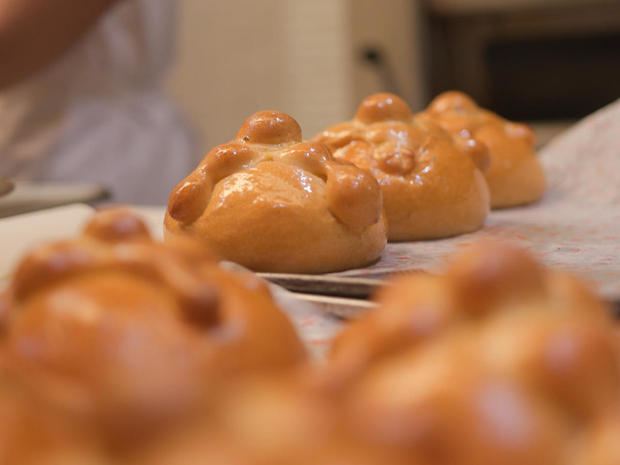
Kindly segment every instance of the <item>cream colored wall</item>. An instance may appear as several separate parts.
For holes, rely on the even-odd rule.
[[[358,54],[360,49],[370,44],[379,47],[385,54],[385,61],[393,72],[398,92],[411,106],[414,110],[420,109],[424,103],[424,86],[422,72],[421,20],[418,1],[414,0],[350,0],[351,36],[352,47]],[[355,69],[355,100],[359,101],[370,93],[387,90],[376,71],[370,66],[358,63]]]
[[[325,126],[351,117],[360,99],[369,93],[384,90],[374,71],[357,61],[358,47],[369,42],[377,43],[388,51],[388,59],[397,72],[399,85],[408,101],[415,106],[421,101],[416,78],[417,49],[414,39],[415,8],[410,0],[312,0],[229,0],[223,1],[179,0],[179,34],[177,44],[177,58],[168,83],[169,92],[185,111],[202,140],[201,151],[231,139],[244,119],[257,110],[276,109],[289,113],[299,121],[306,137],[310,137]]]
[[[281,107],[281,96],[278,91],[283,85],[283,50],[277,46],[281,36],[280,28],[281,16],[278,8],[279,0],[243,1],[239,0],[217,1],[191,0],[179,0],[179,16],[176,61],[169,78],[169,90],[186,112],[203,141],[203,153],[205,144],[214,145],[230,139],[245,117],[259,109]],[[237,14],[237,9],[243,9],[244,14]]]

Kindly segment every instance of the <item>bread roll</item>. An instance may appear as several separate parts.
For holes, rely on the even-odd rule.
[[[388,240],[393,241],[432,239],[456,235],[477,230],[483,225],[489,209],[488,189],[479,168],[485,169],[488,158],[485,148],[472,139],[459,145],[436,124],[425,118],[414,117],[406,103],[394,94],[375,94],[363,100],[353,120],[327,128],[315,137],[315,141],[324,143],[333,151],[336,158],[349,161],[361,168],[369,170],[376,178],[381,186],[388,223]]]
[[[526,125],[507,121],[496,114],[477,106],[475,102],[463,93],[452,91],[440,94],[430,104],[425,113],[455,137],[472,138],[487,146],[491,158],[490,169],[484,174],[489,186],[492,208],[510,207],[528,204],[540,199],[545,191],[545,177],[542,165],[538,159],[534,150],[535,136],[531,128]]]
[[[620,406],[620,354],[610,310],[577,279],[545,268],[524,251],[498,242],[480,242],[465,249],[437,276],[414,274],[400,278],[377,295],[379,307],[344,329],[333,344],[329,362],[323,374],[325,390],[337,392],[351,419],[368,437],[388,439],[394,448],[416,451],[421,463],[476,465],[485,463],[559,465],[592,463],[610,465],[618,460],[617,444]]]
[[[349,164],[335,160],[327,147],[318,143],[301,143],[301,128],[294,119],[285,114],[273,111],[263,111],[251,116],[243,125],[234,140],[211,150],[197,168],[174,189],[170,197],[165,222],[166,238],[189,234],[225,258],[258,271],[321,273],[365,266],[379,258],[386,241],[380,189],[375,179],[366,171]]]
[[[126,210],[103,211],[87,225],[82,237],[41,246],[30,252],[17,267],[4,298],[5,313],[2,346],[8,359],[20,369],[24,379],[58,395],[58,402],[79,412],[103,427],[104,434],[132,440],[191,412],[202,400],[236,377],[255,372],[277,371],[294,367],[305,358],[305,351],[292,325],[274,303],[265,284],[249,273],[223,272],[204,248],[188,239],[162,244],[150,239],[143,223]]]
[[[86,227],[83,238],[40,247],[24,259],[2,299],[2,331],[0,335],[0,460],[3,465],[193,465],[197,463],[249,465],[327,464],[392,465],[616,465],[620,456],[620,358],[615,325],[606,306],[575,278],[547,269],[522,250],[494,241],[468,246],[438,275],[411,274],[384,288],[377,299],[380,306],[342,331],[325,365],[305,365],[299,341],[273,305],[265,288],[253,276],[229,274],[216,268],[210,254],[190,240],[160,245],[151,240],[143,224],[126,211],[113,210],[102,213]]]

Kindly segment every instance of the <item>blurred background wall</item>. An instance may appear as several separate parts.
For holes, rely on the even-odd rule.
[[[310,1],[288,0],[229,0],[223,1],[179,0],[179,26],[176,63],[168,82],[169,91],[186,112],[197,131],[204,149],[232,138],[244,119],[258,110],[275,109],[289,113],[299,121],[306,137],[310,137],[327,125],[352,117],[359,100],[370,93],[385,89],[386,77],[392,88],[418,108],[422,103],[422,87],[419,81],[420,54],[415,36],[416,2],[408,0],[316,0]],[[385,51],[387,74],[365,59],[364,52],[368,46]]]
[[[310,137],[323,127],[352,116],[360,100],[372,92],[393,91],[404,97],[415,111],[421,109],[438,92],[456,88],[470,93],[477,101],[509,118],[533,122],[543,142],[575,120],[620,97],[620,0],[380,0],[229,0],[223,1],[179,0],[177,60],[169,79],[168,90],[187,114],[200,139],[202,153],[212,146],[230,139],[247,116],[261,109],[276,109],[290,113],[301,123],[305,137]]]

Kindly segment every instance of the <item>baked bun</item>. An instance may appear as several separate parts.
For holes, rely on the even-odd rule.
[[[162,244],[151,239],[143,223],[125,209],[100,212],[86,227],[82,237],[41,246],[28,254],[17,267],[4,298],[5,314],[1,344],[8,360],[20,369],[23,379],[58,395],[58,403],[67,405],[103,427],[107,434],[134,439],[143,431],[149,431],[187,413],[224,383],[241,375],[287,369],[297,365],[305,356],[303,346],[290,322],[274,303],[267,287],[252,274],[223,272],[204,248],[188,239]]]
[[[223,257],[258,271],[321,273],[365,266],[378,258],[386,243],[381,194],[378,184],[370,173],[334,159],[329,149],[320,143],[301,143],[301,129],[295,120],[286,114],[273,111],[262,111],[251,116],[243,125],[234,140],[211,150],[195,170],[174,189],[170,197],[165,222],[165,238],[188,234],[213,249]]]
[[[388,240],[395,241],[430,239],[451,236],[477,230],[482,226],[488,213],[489,205],[488,187],[480,170],[486,168],[488,157],[485,147],[472,139],[457,145],[452,138],[430,119],[414,117],[406,103],[394,94],[376,94],[362,100],[354,120],[327,128],[315,137],[315,141],[324,143],[333,151],[335,158],[349,161],[373,174],[381,186],[388,225]]]
[[[83,237],[38,248],[23,260],[3,298],[0,356],[0,460],[3,465],[192,465],[199,463],[230,465],[340,464],[501,465],[616,465],[620,456],[620,360],[615,326],[606,307],[575,278],[547,270],[522,250],[494,242],[476,244],[463,251],[440,275],[408,275],[381,291],[378,308],[346,329],[336,342],[326,365],[299,364],[304,354],[290,325],[273,305],[265,288],[250,275],[235,275],[219,270],[205,250],[188,239],[166,244],[153,243],[142,223],[126,211],[113,210],[100,213],[86,228]]]
[[[488,147],[491,159],[490,167],[485,176],[489,186],[492,208],[512,207],[531,203],[541,198],[545,189],[545,177],[542,165],[538,159],[534,150],[535,136],[531,128],[526,125],[507,121],[496,114],[477,106],[473,100],[461,92],[451,91],[440,94],[429,105],[425,113],[456,137],[473,138]]]
[[[401,278],[379,294],[378,308],[346,328],[334,343],[325,375],[327,385],[333,389],[335,380],[340,383],[341,398],[353,422],[369,437],[388,438],[393,447],[417,451],[423,464],[549,464],[616,463],[618,456],[617,438],[620,434],[620,359],[609,309],[575,278],[545,269],[524,251],[499,243],[483,242],[467,248],[438,276],[414,275]]]
[[[475,465],[480,464],[590,464],[613,465],[618,459],[620,373],[614,365],[619,355],[610,348],[608,328],[601,322],[582,315],[540,312],[532,308],[523,312],[496,313],[487,320],[451,328],[421,344],[412,344],[376,360],[348,386],[343,397],[348,404],[352,423],[359,425],[369,437],[389,437],[393,447],[415,450],[423,458],[422,463]],[[567,454],[574,455],[574,462],[567,459]]]

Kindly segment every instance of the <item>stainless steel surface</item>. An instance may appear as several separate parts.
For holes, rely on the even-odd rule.
[[[293,274],[281,273],[256,273],[261,277],[294,292],[299,292],[309,294],[314,294],[355,298],[360,299],[365,299],[371,296],[379,285],[385,284],[382,280],[357,277],[344,277],[320,275]]]

